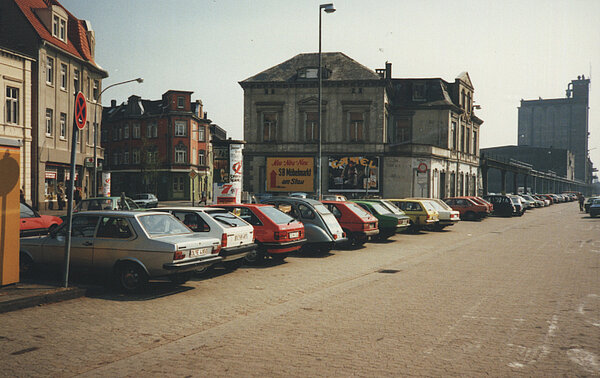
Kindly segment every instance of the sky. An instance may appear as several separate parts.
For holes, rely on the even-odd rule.
[[[594,71],[600,73],[600,0],[458,0],[454,1],[440,0],[335,0],[336,12],[322,15],[322,51],[327,52],[339,51],[371,69],[384,68],[386,61],[392,63],[392,78],[437,77],[452,83],[461,72],[468,71],[475,88],[474,102],[482,107],[475,114],[484,121],[480,137],[480,147],[517,144],[517,115],[521,99],[564,98],[568,84],[580,74],[591,78],[589,119],[590,155],[596,167],[600,167],[600,85],[594,81]],[[103,103],[108,106],[113,98],[120,104],[133,94],[152,100],[158,100],[169,89],[193,91],[192,100],[201,99],[210,120],[226,130],[232,139],[243,139],[243,90],[237,83],[301,53],[318,52],[319,20],[319,5],[327,1],[301,0],[58,0],[76,17],[90,21],[96,37],[96,62],[110,73],[103,86],[143,76],[143,84],[132,83],[114,87],[104,92]]]

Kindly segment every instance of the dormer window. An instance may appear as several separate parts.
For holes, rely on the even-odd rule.
[[[318,79],[318,71],[319,71],[318,67],[306,67],[298,70],[297,77],[299,79],[308,79],[306,80],[314,79]],[[330,70],[326,69],[327,68],[322,67],[322,78],[325,79],[329,77],[330,75]]]
[[[54,14],[52,18],[53,22],[52,23],[52,33],[53,37],[57,38],[64,42],[66,42],[67,29],[66,31],[67,25],[66,20],[56,14]]]
[[[424,83],[414,83],[413,86],[412,100],[415,101],[425,101],[427,98],[426,88],[426,84]]]

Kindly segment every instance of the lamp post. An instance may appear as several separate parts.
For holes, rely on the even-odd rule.
[[[318,73],[318,117],[319,139],[318,149],[317,170],[317,178],[318,182],[317,189],[317,196],[320,201],[322,197],[322,176],[321,171],[322,161],[322,126],[321,128],[322,120],[322,69],[321,34],[321,14],[322,16],[321,10],[323,10],[327,13],[332,13],[336,11],[332,3],[328,3],[319,5],[319,47],[318,58],[319,62]]]
[[[135,78],[137,79],[132,79],[112,84],[103,89],[94,99],[95,103],[94,112],[94,125],[93,123],[94,131],[94,146],[93,159],[94,163],[93,182],[93,196],[97,198],[97,166],[98,168],[97,159],[97,111],[98,101],[103,93],[110,88],[115,86],[124,84],[129,83],[135,81],[139,83],[143,83],[143,78]]]

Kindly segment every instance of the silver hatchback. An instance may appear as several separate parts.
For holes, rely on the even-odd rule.
[[[182,284],[190,279],[194,270],[220,262],[221,258],[218,254],[220,240],[215,238],[200,237],[170,214],[158,212],[110,211],[79,212],[73,215],[71,238],[71,253],[70,266],[72,270],[76,271],[105,273],[112,278],[127,292],[137,291],[143,288],[149,279],[166,277],[176,284]],[[66,222],[48,236],[22,238],[20,252],[22,273],[30,271],[35,267],[61,268],[64,260],[64,252],[67,229]]]

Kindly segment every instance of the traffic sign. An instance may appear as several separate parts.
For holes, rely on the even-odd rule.
[[[423,162],[421,162],[418,166],[417,168],[418,172],[423,173],[427,172],[428,168],[427,164]]]
[[[189,173],[189,177],[193,179],[197,176],[197,172],[196,171],[192,169]]]
[[[78,128],[82,130],[85,126],[87,118],[87,103],[85,97],[82,92],[78,92],[75,101],[75,122]]]

